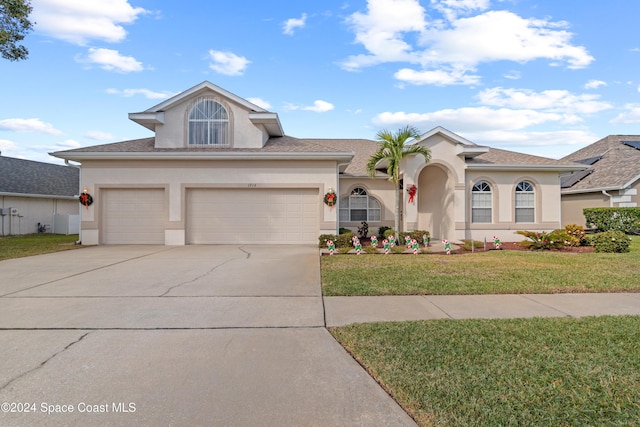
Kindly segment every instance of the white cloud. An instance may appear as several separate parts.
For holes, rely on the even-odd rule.
[[[373,121],[376,126],[396,128],[409,124],[422,129],[430,129],[439,125],[449,129],[456,129],[456,131],[518,130],[531,126],[552,122],[563,122],[567,119],[563,114],[537,111],[529,109],[523,109],[517,110],[505,108],[495,109],[487,107],[467,107],[456,109],[446,109],[428,113],[383,112],[377,115]]]
[[[254,98],[247,98],[248,101],[266,110],[271,110],[272,106],[269,102],[264,100],[260,98]]]
[[[79,62],[94,64],[98,64],[103,69],[109,71],[114,71],[122,73],[137,72],[142,71],[144,68],[141,62],[137,61],[134,57],[122,55],[116,50],[101,48],[90,48],[86,58],[77,58],[76,60]]]
[[[435,85],[439,86],[459,84],[466,85],[474,85],[480,83],[480,76],[466,74],[464,70],[447,70],[443,69],[437,70],[428,70],[418,71],[406,68],[402,68],[393,75],[398,80],[416,85]]]
[[[0,130],[19,132],[35,132],[53,135],[60,135],[64,132],[54,128],[51,124],[43,122],[39,119],[35,118],[27,119],[14,118],[12,119],[8,119],[0,120]]]
[[[149,99],[166,99],[176,94],[166,91],[159,92],[146,89],[142,88],[136,89],[126,89],[120,90],[113,88],[106,89],[106,93],[115,95],[119,95],[125,97],[132,97],[136,95],[141,95]]]
[[[89,1],[73,0],[32,0],[33,11],[31,17],[36,23],[35,29],[53,37],[83,46],[90,40],[98,40],[108,42],[119,42],[125,39],[127,33],[122,25],[131,24],[140,16],[148,11],[140,7],[133,7],[128,0],[93,0]]]
[[[619,114],[613,119],[608,123],[615,124],[636,124],[640,123],[640,104],[627,104],[623,107],[627,110]]]
[[[334,105],[328,102],[321,100],[317,100],[310,106],[300,106],[292,104],[285,105],[285,109],[290,111],[295,110],[300,110],[317,112],[321,113],[330,111],[334,109]]]
[[[575,95],[566,90],[547,90],[540,92],[536,92],[526,89],[507,89],[499,87],[482,90],[478,95],[481,103],[488,106],[544,110],[552,112],[561,112],[567,114],[589,114],[611,109],[613,105],[598,100],[601,96],[592,94],[587,94]]]
[[[226,52],[213,50],[209,50],[209,54],[210,58],[213,62],[208,66],[213,70],[221,74],[233,76],[242,75],[250,61],[243,57],[237,55],[231,52]]]
[[[10,140],[6,140],[0,139],[0,152],[4,153],[5,157],[7,151],[9,152],[16,151],[17,147],[16,143]]]
[[[584,88],[587,89],[596,89],[602,86],[607,86],[607,84],[605,81],[599,80],[590,80],[585,84]]]
[[[295,29],[299,28],[303,28],[306,24],[307,14],[304,12],[300,18],[293,18],[289,19],[284,23],[283,28],[283,33],[286,35],[294,35]]]
[[[367,14],[356,12],[347,19],[356,35],[356,41],[364,46],[371,55],[361,55],[351,56],[342,63],[343,68],[353,71],[363,67],[385,62],[403,61],[412,62],[416,59],[412,52],[412,46],[403,40],[403,34],[410,32],[422,32],[426,25],[424,8],[422,8],[417,0],[368,0],[367,5]]]
[[[94,140],[103,141],[109,141],[114,139],[114,137],[111,133],[100,131],[89,131],[85,133],[86,137]]]
[[[350,56],[341,64],[344,69],[354,71],[369,66],[387,62],[404,62],[419,65],[420,69],[412,70],[405,68],[395,75],[401,78],[414,71],[406,81],[416,84],[476,84],[479,77],[474,75],[477,66],[482,63],[500,61],[526,62],[538,59],[548,59],[552,65],[565,62],[568,68],[584,68],[592,62],[593,58],[584,47],[571,44],[572,33],[568,32],[566,22],[554,22],[547,19],[526,19],[508,11],[485,11],[489,6],[489,0],[432,0],[432,7],[442,14],[443,19],[427,21],[427,13],[417,0],[368,0],[367,13],[356,12],[347,19],[355,34],[356,42],[362,45],[368,53]],[[483,11],[473,16],[458,17],[462,15],[469,15]],[[453,69],[457,74],[451,79]]]

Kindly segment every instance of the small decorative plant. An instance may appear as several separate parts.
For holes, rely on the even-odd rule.
[[[538,232],[519,230],[516,233],[524,236],[530,240],[520,242],[521,245],[527,247],[531,250],[547,250],[558,249],[566,245],[569,240],[568,235],[562,230],[555,230],[551,232]]]

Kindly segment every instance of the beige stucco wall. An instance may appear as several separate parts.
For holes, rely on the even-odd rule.
[[[381,203],[381,222],[368,221],[369,235],[377,233],[379,226],[385,226],[393,228],[394,224],[394,215],[395,205],[394,201],[395,193],[393,184],[386,179],[373,179],[366,177],[350,178],[352,177],[341,177],[339,191],[340,196],[339,200],[350,195],[350,193],[354,188],[359,187],[363,188],[367,191],[369,195],[374,197]],[[340,227],[347,228],[355,232],[362,222],[342,221]],[[339,203],[335,208],[339,208]]]
[[[166,211],[162,213],[167,219],[166,244],[185,244],[185,190],[190,187],[207,187],[246,188],[250,187],[297,188],[301,187],[318,188],[319,194],[319,203],[320,233],[335,233],[337,225],[337,210],[322,203],[322,197],[329,188],[338,188],[336,180],[336,161],[205,161],[84,161],[81,170],[81,185],[94,196],[94,204],[87,209],[82,209],[82,220],[83,244],[98,244],[100,240],[101,190],[108,188],[165,188],[167,202]]]
[[[205,90],[197,96],[175,105],[164,113],[164,124],[156,126],[156,148],[178,148],[187,146],[187,128],[185,124],[188,118],[188,114],[193,104],[194,100],[203,97],[215,100],[224,106],[229,114],[231,136],[229,136],[234,148],[261,148],[269,137],[262,126],[255,126],[249,119],[249,111],[235,103],[222,98],[210,90]]]
[[[463,230],[463,224],[458,224],[457,228],[460,238],[472,238],[476,240],[491,240],[495,234],[504,241],[518,241],[524,238],[514,232],[518,230],[541,231],[550,231],[561,227],[560,189],[558,172],[482,171],[467,170],[466,183],[466,195],[469,207],[465,213],[467,227]],[[491,184],[493,200],[493,222],[489,224],[471,224],[471,190],[474,184],[482,180],[486,181]],[[519,181],[527,181],[533,184],[535,192],[535,223],[515,223],[515,188]]]
[[[17,209],[17,215],[8,215],[0,218],[0,235],[37,233],[37,223],[46,224],[52,228],[48,231],[56,232],[53,230],[54,220],[54,215],[58,214],[65,215],[78,215],[80,205],[77,199],[58,199],[42,197],[26,197],[0,196],[0,208],[13,208]]]
[[[594,193],[570,194],[562,195],[562,225],[575,224],[585,226],[585,220],[583,212],[583,208],[611,207],[609,198],[600,192],[592,192]]]

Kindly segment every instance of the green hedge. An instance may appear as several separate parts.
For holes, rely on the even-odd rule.
[[[586,220],[586,226],[590,228],[594,227],[602,231],[606,231],[613,230],[620,231],[626,234],[635,233],[640,229],[640,207],[622,207],[620,208],[586,208],[582,210]]]
[[[323,234],[319,236],[319,248],[327,248],[327,240],[332,240],[334,243],[336,248],[341,248],[352,247],[352,238],[355,234],[350,231],[345,233],[337,235],[331,234]]]

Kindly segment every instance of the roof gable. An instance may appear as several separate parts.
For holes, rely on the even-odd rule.
[[[165,112],[189,100],[200,96],[213,94],[217,95],[247,111],[249,114],[249,120],[255,125],[259,125],[264,126],[270,136],[284,136],[284,132],[277,113],[270,112],[208,81],[205,81],[141,112],[133,113],[129,113],[128,117],[133,121],[153,131],[157,130],[155,126],[165,124]]]

